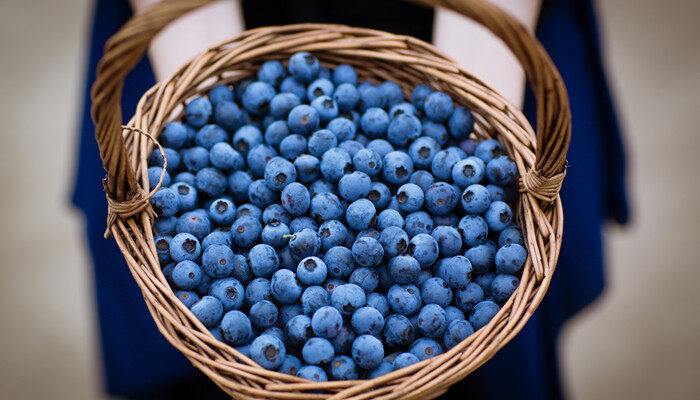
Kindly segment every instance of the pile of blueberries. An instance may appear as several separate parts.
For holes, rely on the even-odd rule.
[[[514,224],[511,206],[516,199],[517,167],[496,140],[474,141],[471,111],[455,105],[449,95],[419,84],[406,102],[398,84],[359,82],[356,71],[346,64],[329,71],[312,54],[301,52],[291,56],[286,67],[279,61],[265,61],[254,78],[212,88],[206,97],[195,98],[186,105],[184,121],[168,123],[160,135],[168,165],[157,149],[149,157],[148,180],[153,188],[163,174],[163,185],[150,200],[159,217],[155,223],[155,242],[163,273],[179,298],[212,334],[266,368],[318,381],[371,378],[445,352],[488,323],[516,289],[527,254],[520,229]]]

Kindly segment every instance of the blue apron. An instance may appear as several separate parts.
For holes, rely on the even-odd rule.
[[[565,219],[562,249],[556,273],[544,301],[520,334],[491,360],[448,392],[444,398],[519,399],[562,399],[556,352],[557,335],[565,321],[596,298],[604,286],[601,225],[608,220],[624,223],[628,217],[624,177],[625,162],[619,127],[601,63],[599,42],[594,12],[589,0],[552,0],[544,2],[537,30],[537,34],[561,72],[571,99],[573,130],[568,158],[570,166],[562,191]],[[106,208],[101,183],[104,173],[94,137],[94,127],[89,114],[89,91],[105,41],[124,24],[131,14],[127,0],[97,0],[95,5],[80,136],[80,148],[73,202],[85,215],[85,232],[92,256],[105,385],[110,394],[131,398],[157,399],[226,398],[223,394],[160,335],[114,241],[104,239]],[[304,22],[335,22],[408,34],[429,41],[433,11],[398,1],[357,0],[352,2],[325,2],[321,0],[274,1],[275,7],[269,6],[270,0],[243,2],[247,27]],[[145,59],[128,75],[122,101],[124,116],[131,116],[140,97],[155,81],[149,63]],[[526,114],[534,124],[534,100],[528,92],[525,107]],[[401,8],[401,22],[393,18]]]

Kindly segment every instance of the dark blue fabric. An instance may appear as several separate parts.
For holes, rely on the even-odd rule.
[[[568,157],[570,167],[562,191],[565,219],[562,249],[556,273],[544,301],[520,334],[491,360],[449,392],[444,398],[523,399],[562,399],[555,345],[559,330],[565,321],[596,298],[604,286],[601,226],[606,219],[624,223],[628,218],[624,179],[624,156],[619,128],[601,62],[598,34],[593,10],[589,0],[551,0],[544,3],[537,31],[538,36],[561,71],[570,95],[573,125],[571,146]],[[94,138],[94,128],[89,115],[89,88],[106,39],[124,23],[131,13],[124,0],[97,0],[86,82],[78,167],[73,201],[86,215],[86,237],[92,254],[106,388],[110,393],[133,398],[162,398],[215,397],[216,389],[161,337],[151,317],[114,241],[101,238],[105,227],[106,205],[100,182],[104,175]],[[263,19],[260,13],[274,8],[262,6],[261,1],[245,2],[248,26],[309,21],[339,22],[412,34],[429,41],[429,28],[417,29],[430,21],[430,11],[424,9],[424,15],[411,9],[410,19],[391,23],[399,3],[373,2],[373,19],[362,18],[339,6],[329,8],[325,1],[303,0],[278,4],[287,4],[288,10]],[[139,98],[154,82],[153,75],[147,62],[142,62],[127,78],[122,105],[125,115],[131,116]],[[526,113],[534,124],[534,100],[529,92],[524,106]]]

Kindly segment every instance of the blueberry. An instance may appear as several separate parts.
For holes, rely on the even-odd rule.
[[[474,215],[466,215],[459,221],[458,226],[464,244],[470,247],[476,246],[485,242],[489,229],[486,223],[482,217]]]
[[[439,343],[432,339],[428,338],[422,338],[415,341],[410,347],[409,352],[415,355],[418,359],[422,361],[429,358],[442,354],[443,350]]]
[[[496,232],[500,232],[506,228],[511,223],[513,216],[511,209],[507,204],[502,201],[494,201],[493,201],[483,215],[485,221],[488,226],[489,231]]]
[[[324,257],[324,261],[327,266],[329,275],[336,278],[348,278],[354,269],[354,260],[351,252],[348,248],[340,246],[329,248]]]
[[[279,315],[278,319],[281,325],[281,326],[285,327],[290,320],[294,317],[303,313],[301,303],[297,303],[291,304],[283,304],[280,308]]]
[[[296,168],[297,180],[298,181],[305,184],[311,183],[315,181],[319,178],[320,170],[320,160],[317,158],[308,154],[305,154],[298,157],[294,160],[294,167]]]
[[[173,292],[176,296],[187,308],[191,308],[191,306],[201,299],[195,292],[191,291],[186,291],[180,290]]]
[[[500,304],[505,303],[515,291],[519,283],[519,279],[514,276],[506,274],[502,274],[496,276],[493,281],[491,287],[491,293],[493,297],[494,301]]]
[[[376,289],[379,284],[379,276],[376,270],[364,267],[358,268],[353,271],[349,278],[349,283],[355,284],[361,287],[365,292],[365,293],[369,293]]]
[[[356,85],[357,81],[357,74],[352,66],[345,64],[339,64],[332,73],[333,81],[337,86],[343,83],[348,83],[352,85]]]
[[[338,116],[339,112],[337,103],[330,97],[329,98],[330,94],[316,97],[314,99],[311,103],[311,106],[316,109],[319,115],[320,121],[322,124],[326,124],[330,121]],[[333,137],[335,138],[335,134]]]
[[[294,93],[287,92],[283,92],[276,95],[271,99],[269,107],[270,114],[277,119],[286,120],[289,113],[293,108],[301,104],[300,98]],[[286,130],[286,124],[285,127]]]
[[[382,159],[388,154],[394,151],[393,145],[387,141],[383,139],[375,139],[366,144],[366,148],[376,151]]]
[[[297,276],[301,282],[307,285],[317,285],[323,282],[327,275],[327,266],[320,258],[311,256],[313,257],[307,257],[300,261],[297,267]]]
[[[491,319],[498,313],[499,309],[498,305],[492,301],[484,300],[475,305],[470,315],[469,320],[470,323],[475,330],[477,330],[488,324]]]
[[[378,240],[380,235],[378,231],[377,231],[373,229],[369,228],[359,232],[358,232],[354,239],[358,239],[364,237],[369,237]],[[355,241],[351,242],[354,243],[354,242]]]
[[[245,291],[243,285],[237,280],[233,278],[226,278],[222,279],[216,280],[211,284],[208,294],[218,299],[222,304],[225,313],[234,309],[240,309],[243,305],[245,298]]]
[[[402,285],[396,284],[390,288],[387,295],[387,299],[392,309],[396,313],[407,316],[414,314],[420,309],[422,302],[419,289],[415,286],[410,284]]]
[[[173,183],[185,183],[192,187],[194,187],[195,183],[195,175],[190,172],[180,172],[172,179]]]
[[[444,270],[444,278],[448,285],[454,289],[460,289],[465,288],[471,279],[472,269],[470,261],[465,256],[456,256],[445,259],[443,266]]]
[[[339,334],[343,323],[342,317],[339,311],[333,307],[329,306],[323,306],[314,312],[311,321],[311,325],[314,333],[321,338],[330,339]]]
[[[495,255],[496,272],[500,274],[514,274],[520,271],[525,263],[527,256],[527,252],[520,244],[507,244],[499,249]]]
[[[226,313],[221,321],[221,330],[224,338],[233,345],[242,345],[248,343],[253,334],[252,327],[249,318],[242,312],[237,310],[233,310]]]
[[[215,230],[208,235],[207,235],[201,243],[203,250],[211,246],[216,244],[223,245],[230,247],[232,242],[231,241],[231,236],[229,230]]]
[[[326,128],[335,134],[338,142],[346,142],[351,140],[355,138],[356,130],[355,124],[351,121],[346,118],[342,117],[338,117],[333,119],[328,123]],[[360,146],[363,146],[356,142],[352,142]]]
[[[390,201],[391,197],[391,193],[388,187],[384,184],[380,182],[372,182],[372,185],[367,195],[368,200],[369,200],[374,204],[376,209],[379,210],[386,208]]]
[[[234,204],[230,200],[223,198],[213,201],[208,210],[208,214],[211,220],[215,223],[219,225],[230,225],[234,221],[236,214],[236,208]]]
[[[432,232],[434,223],[430,215],[423,211],[417,211],[407,215],[405,218],[404,230],[408,233],[409,237],[413,237],[419,234]]]
[[[209,153],[210,164],[215,167],[223,171],[239,170],[244,168],[245,162],[241,154],[236,151],[227,143],[220,142],[213,145]]]
[[[430,137],[423,136],[416,139],[410,146],[408,150],[408,153],[414,163],[416,168],[429,168],[431,165],[433,160],[440,150],[440,147],[436,140]]]
[[[357,367],[355,363],[351,358],[347,356],[341,355],[333,358],[330,363],[329,372],[332,379],[337,380],[351,380],[358,379],[358,374]]]
[[[251,217],[261,222],[263,212],[260,208],[252,204],[241,204],[237,209],[237,219],[246,216]]]
[[[211,89],[209,93],[208,97],[213,107],[215,107],[219,104],[225,101],[231,102],[234,101],[234,94],[232,90],[228,86],[224,85],[218,85]]]
[[[252,341],[250,348],[250,358],[264,368],[273,370],[279,368],[284,360],[286,355],[286,350],[283,342],[275,336],[269,335],[261,335]]]
[[[379,85],[379,89],[382,94],[384,98],[384,105],[388,108],[399,103],[403,102],[403,93],[400,86],[394,82],[386,81]]]
[[[464,254],[470,261],[473,267],[474,273],[479,274],[484,273],[491,269],[494,264],[495,256],[495,251],[489,246],[482,244],[483,245],[478,245],[471,248]]]
[[[331,305],[340,311],[341,315],[348,317],[352,315],[355,311],[357,309],[361,307],[365,304],[366,298],[365,292],[358,286],[354,284],[342,284],[334,288],[330,297]]]
[[[308,147],[309,153],[313,156],[317,157],[321,157],[327,151],[337,146],[337,139],[335,134],[331,131],[327,129],[322,129],[313,133],[310,138],[308,142]]]
[[[242,103],[244,108],[250,113],[254,115],[261,115],[267,112],[269,107],[270,102],[276,93],[274,87],[267,82],[255,81],[247,86],[242,97]]]
[[[195,139],[195,145],[210,150],[215,144],[228,141],[228,135],[226,131],[217,125],[209,124],[199,129],[196,134]]]
[[[252,181],[248,188],[248,196],[251,203],[258,207],[262,209],[276,202],[279,195],[278,193],[274,191],[267,185],[263,179]]]
[[[243,216],[235,220],[231,227],[232,242],[239,247],[248,248],[257,243],[262,231],[262,227],[258,219],[248,216]]]
[[[325,252],[326,251],[333,247],[342,245],[346,241],[348,233],[347,228],[340,221],[334,220],[327,220],[319,228],[318,233],[321,240],[321,250]]]
[[[451,176],[454,182],[459,186],[463,188],[481,182],[485,173],[485,165],[483,161],[476,157],[471,156],[459,161],[452,167]]]
[[[373,221],[376,213],[376,209],[373,203],[366,199],[354,200],[347,208],[346,215],[346,222],[352,229],[359,230],[367,229]],[[370,182],[366,182],[368,187]]]
[[[401,186],[398,190],[396,196],[398,203],[398,205],[402,212],[409,213],[419,210],[423,205],[424,201],[424,194],[422,189],[417,184],[408,183]]]
[[[291,223],[292,218],[287,212],[281,204],[272,204],[266,208],[262,214],[262,221],[264,224],[281,223],[287,224]]]
[[[356,87],[348,83],[341,83],[336,87],[332,97],[338,105],[338,109],[345,112],[353,110],[360,101],[360,94]]]
[[[513,226],[509,226],[502,231],[499,235],[498,240],[498,246],[502,247],[508,244],[518,244],[524,248],[525,246],[523,237],[522,232],[519,227]]]
[[[154,237],[154,241],[160,265],[164,265],[169,263],[172,259],[170,252],[170,242],[173,238],[169,235],[158,234]]]
[[[376,176],[382,169],[382,160],[379,154],[375,151],[371,149],[360,149],[353,157],[352,161],[357,173],[358,172],[363,173],[371,177]]]
[[[280,262],[280,268],[287,269],[293,271],[295,270],[297,262],[291,254],[289,250],[288,241],[289,237],[283,239],[288,243],[278,251],[278,255]]]
[[[387,130],[387,139],[396,146],[401,147],[405,147],[419,137],[422,131],[422,126],[420,120],[415,116],[408,114],[400,114],[391,121]]]
[[[297,96],[301,102],[302,101],[306,100],[306,88],[303,83],[298,82],[297,80],[290,76],[284,78],[280,85],[280,92],[288,92],[293,94]]]
[[[378,337],[384,327],[384,317],[378,310],[372,307],[367,306],[357,309],[353,314],[351,320],[351,324],[354,331],[359,335],[369,334]]]
[[[314,131],[318,128],[320,121],[320,117],[317,110],[311,106],[302,104],[295,107],[291,110],[288,116],[287,121],[289,129],[292,133],[298,134],[307,135]]]
[[[430,138],[434,140],[439,146],[445,145],[447,142],[449,137],[446,128],[442,124],[429,121],[424,121],[423,124],[422,137]],[[433,159],[435,154],[439,151],[439,148],[433,155]]]
[[[372,369],[376,368],[381,364],[384,357],[384,348],[380,340],[373,336],[365,334],[357,337],[353,343],[351,351],[352,357],[359,367],[367,369]]]
[[[462,239],[458,230],[451,226],[438,226],[433,230],[432,235],[438,243],[440,254],[444,256],[453,256],[457,254],[462,247]]]
[[[194,290],[196,293],[202,296],[208,294],[211,285],[213,281],[213,279],[207,275],[203,273],[201,283]]]
[[[479,158],[485,163],[487,164],[493,159],[499,156],[505,155],[505,152],[503,148],[500,143],[492,139],[481,141],[477,146],[475,150],[474,155]]]
[[[337,196],[338,194],[336,186],[324,179],[320,179],[313,182],[309,187],[309,192],[312,199],[317,195],[323,193],[329,193]]]
[[[240,102],[243,94],[248,85],[255,81],[255,77],[249,77],[242,79],[235,83],[234,86],[234,99]]]
[[[358,91],[360,95],[360,99],[357,105],[357,107],[362,113],[371,108],[380,108],[384,106],[385,100],[381,91],[379,88],[371,84],[366,85],[358,87]]]
[[[278,315],[278,311],[275,305],[271,301],[263,300],[252,305],[250,309],[250,320],[253,327],[259,330],[263,330],[268,328],[274,326],[277,321]]]
[[[176,172],[180,166],[181,160],[181,153],[173,149],[169,148],[164,148],[163,151],[167,160],[167,166],[166,171],[171,174]],[[149,162],[149,166],[155,166],[164,167],[164,159],[158,148],[151,153],[148,160]],[[187,152],[181,149],[182,155]]]
[[[323,78],[319,78],[310,83],[307,88],[306,93],[307,98],[309,102],[313,104],[316,99],[320,97],[328,97],[330,100],[330,96],[333,94],[334,89],[334,85],[329,79]]]
[[[416,259],[420,264],[422,268],[428,268],[434,263],[438,256],[439,250],[439,246],[436,240],[430,235],[426,233],[420,233],[411,238],[407,249],[407,253]]]
[[[405,114],[416,116],[418,112],[414,105],[410,103],[405,102],[401,102],[390,107],[389,115],[392,120],[400,115]]]
[[[461,319],[450,322],[447,327],[444,334],[444,342],[446,347],[450,349],[458,344],[472,334],[474,330],[470,323],[465,320]]]
[[[421,287],[421,292],[424,304],[436,304],[443,308],[448,306],[452,300],[453,294],[452,290],[448,284],[442,279],[437,277],[433,277],[426,280]]]
[[[200,128],[206,124],[211,116],[212,112],[212,105],[208,99],[200,97],[189,102],[185,108],[185,117],[188,124],[195,128]]]
[[[257,144],[249,151],[246,157],[249,172],[256,178],[263,178],[267,164],[278,155],[275,149],[265,144]]]
[[[274,60],[270,60],[263,63],[258,71],[257,76],[259,81],[265,82],[274,87],[279,87],[280,84],[285,77],[286,73],[284,66],[278,61]]]
[[[302,184],[294,182],[284,187],[280,197],[281,204],[285,211],[289,212],[289,214],[297,216],[302,215],[308,210],[311,202],[308,190]]]
[[[392,151],[385,156],[383,160],[383,165],[382,174],[386,182],[395,185],[400,185],[408,182],[413,171],[413,163],[408,154],[397,151]]]
[[[477,184],[472,184],[465,189],[461,197],[461,202],[464,210],[471,214],[480,214],[486,211],[490,205],[490,193],[484,186]]]
[[[172,262],[163,267],[162,272],[167,282],[171,285],[175,285],[172,281],[172,273],[176,264],[175,262]]]
[[[303,217],[298,217],[293,220],[290,225],[290,229],[292,233],[298,232],[304,229],[318,230],[319,226],[314,220],[309,217],[301,216]],[[296,262],[294,266],[296,269]]]
[[[478,275],[474,278],[474,282],[481,288],[484,297],[491,295],[491,285],[496,276],[493,272],[488,272],[483,274]]]
[[[323,369],[317,366],[313,365],[306,365],[301,367],[297,373],[297,376],[306,379],[318,382],[323,382],[328,381],[327,375]]]
[[[395,227],[402,228],[404,225],[404,220],[400,212],[392,209],[388,209],[379,213],[378,217],[376,222],[377,228],[383,230],[389,227]]]
[[[366,196],[370,191],[372,183],[370,178],[365,172],[355,171],[343,176],[338,183],[338,190],[340,195],[345,199],[349,201],[354,201]]]
[[[198,259],[202,251],[200,243],[194,235],[187,233],[178,233],[170,242],[170,253],[173,260],[177,263],[186,260],[194,261]]]
[[[279,147],[280,155],[285,158],[289,160],[294,160],[301,155],[307,151],[307,139],[299,134],[293,134],[286,137],[280,142]]]
[[[408,248],[409,239],[408,234],[399,227],[395,226],[389,226],[382,230],[379,240],[384,250],[384,254],[388,257],[395,257],[404,254]],[[383,212],[396,212],[392,210],[386,210]]]
[[[191,308],[192,313],[200,320],[204,326],[210,328],[218,324],[222,317],[223,313],[223,307],[220,301],[216,298],[212,296],[203,296],[200,300],[195,303]]]
[[[414,354],[407,352],[397,355],[393,362],[392,366],[394,370],[400,369],[411,365],[416,363],[420,361]]]
[[[316,365],[321,364],[328,364],[334,356],[334,350],[332,344],[326,339],[318,337],[315,337],[308,340],[304,345],[302,351],[302,355],[305,362]]]
[[[234,134],[232,140],[232,144],[237,151],[243,155],[247,155],[249,151],[256,146],[263,143],[263,134],[258,127],[251,125],[242,125]]]
[[[452,100],[449,95],[441,92],[433,92],[426,97],[423,106],[426,117],[433,122],[441,122],[448,118],[452,114],[454,109]]]
[[[424,109],[424,103],[426,99],[433,91],[431,88],[424,84],[420,84],[413,89],[411,96],[411,101],[418,110],[423,111]]]
[[[324,153],[321,158],[320,167],[320,171],[324,178],[333,183],[337,182],[341,179],[343,175],[352,171],[352,165],[350,156],[346,151],[339,148],[332,148]]]
[[[451,179],[454,166],[461,160],[459,154],[454,151],[442,150],[435,155],[430,165],[431,171],[435,178],[442,181],[447,181]]]
[[[192,261],[186,260],[178,263],[173,270],[172,275],[172,280],[176,286],[183,290],[191,290],[196,288],[202,281],[202,271],[199,265]]]
[[[418,327],[421,333],[427,337],[435,339],[442,336],[447,326],[447,316],[444,309],[440,306],[436,304],[429,304],[420,309],[418,320]]]
[[[232,195],[235,201],[239,203],[243,203],[249,201],[248,196],[248,191],[249,187],[252,182],[252,178],[247,172],[241,171],[234,171],[228,178],[228,185]]]
[[[384,250],[381,244],[376,239],[369,237],[363,237],[356,240],[352,246],[351,252],[354,259],[358,265],[365,267],[373,267],[380,264],[384,255]]]
[[[346,321],[342,326],[338,334],[330,340],[334,348],[336,354],[346,354],[350,353],[352,342],[355,340],[356,336],[352,329]]]
[[[297,372],[301,369],[303,365],[301,361],[296,357],[287,353],[281,365],[278,369],[279,372],[296,376]]]
[[[421,267],[418,261],[414,258],[410,256],[396,256],[391,258],[388,264],[387,270],[390,276],[396,283],[403,284],[411,283],[415,281],[420,273]]]
[[[286,325],[284,331],[286,337],[289,344],[294,347],[300,347],[314,335],[311,325],[311,319],[305,315],[297,315],[290,320]]]
[[[360,123],[361,127],[365,134],[372,138],[378,138],[383,137],[387,134],[387,130],[390,124],[390,120],[386,111],[378,107],[373,107],[367,109],[362,115]]]
[[[312,315],[321,307],[325,306],[330,305],[330,296],[329,292],[325,289],[319,286],[311,286],[306,288],[302,294],[301,298],[302,310],[304,314],[308,315]]]
[[[458,308],[454,306],[448,306],[444,308],[447,316],[448,326],[449,327],[450,322],[457,320],[464,320],[465,318],[465,313],[463,312]]]
[[[214,107],[214,122],[229,132],[233,132],[242,126],[244,122],[244,116],[243,112],[237,104],[231,101],[221,101]]]
[[[170,148],[177,150],[185,144],[187,140],[187,130],[184,124],[177,122],[169,122],[165,127],[160,137],[160,141],[162,146]]]
[[[170,217],[175,215],[179,209],[179,198],[172,190],[166,187],[162,187],[151,197],[150,202],[154,210],[158,215],[160,217]]]
[[[216,244],[218,245],[212,245],[206,248],[202,254],[202,267],[204,272],[209,276],[213,278],[221,278],[227,276],[233,271],[234,265],[234,254],[230,247],[226,245]]]
[[[265,244],[256,244],[250,251],[248,256],[249,264],[255,276],[260,277],[269,278],[279,269],[279,259],[275,250],[272,246]]]
[[[210,197],[218,197],[224,194],[227,187],[227,180],[225,175],[215,168],[202,168],[196,173],[195,182],[195,186],[199,194],[200,192]]]
[[[295,232],[289,243],[290,252],[294,258],[300,260],[307,257],[316,255],[320,249],[321,245],[321,241],[315,230],[305,228],[298,232]]]
[[[447,125],[451,136],[456,139],[467,139],[473,130],[474,124],[472,113],[467,109],[461,106],[457,106],[447,121]]]

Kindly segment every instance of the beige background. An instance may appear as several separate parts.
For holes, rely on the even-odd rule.
[[[608,287],[602,298],[567,326],[560,343],[565,389],[575,400],[619,398],[652,399],[687,399],[700,397],[700,268],[697,264],[700,241],[699,135],[700,117],[700,53],[698,21],[700,1],[608,0],[599,2],[608,65],[626,127],[631,166],[631,191],[635,208],[635,222],[625,229],[611,228],[608,235]],[[5,0],[0,5],[0,116],[3,144],[0,148],[0,387],[5,399],[104,399],[101,389],[90,269],[82,240],[82,218],[69,204],[77,136],[76,127],[90,9],[88,0],[35,1]]]

